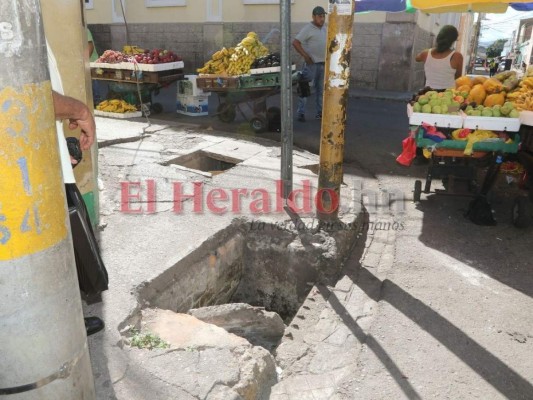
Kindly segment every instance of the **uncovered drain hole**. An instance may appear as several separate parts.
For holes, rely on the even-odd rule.
[[[344,257],[349,251],[356,238],[356,230],[345,230],[337,232],[297,232],[292,229],[279,229],[278,225],[265,223],[263,229],[252,228],[249,221],[235,221],[231,226],[219,232],[177,263],[149,282],[139,287],[139,300],[142,308],[148,307],[171,310],[180,313],[186,313],[192,309],[231,303],[243,303],[277,313],[287,325],[291,322],[316,282],[333,283],[338,279]]]
[[[178,165],[193,170],[197,170],[210,173],[213,175],[217,175],[226,171],[232,168],[241,162],[243,160],[220,154],[208,153],[204,151],[199,151],[192,153],[176,158],[165,163],[165,165]]]

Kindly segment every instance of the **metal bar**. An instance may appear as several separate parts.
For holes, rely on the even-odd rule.
[[[323,114],[321,132],[320,155],[319,188],[317,195],[317,216],[320,222],[333,221],[337,219],[340,202],[340,189],[343,175],[344,139],[347,110],[352,42],[352,38],[355,4],[353,0],[348,4],[343,0],[330,0],[325,69],[324,88]]]
[[[291,7],[290,0],[280,0],[281,56],[281,152],[281,179],[283,183],[283,198],[288,199],[289,195],[292,191],[293,183],[293,136],[292,75],[292,64],[290,55],[291,17]]]

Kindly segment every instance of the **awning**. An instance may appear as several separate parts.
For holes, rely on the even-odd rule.
[[[374,11],[399,12],[405,11],[408,9],[407,0],[355,0],[355,13]]]
[[[505,13],[509,4],[510,4],[514,7],[512,8],[524,6],[532,7],[525,10],[533,9],[533,3],[529,0],[515,1],[511,2],[503,0],[422,0],[411,0],[413,7],[422,11],[432,13],[455,12],[473,12],[496,13]]]
[[[514,9],[520,11],[533,11],[533,3],[510,3],[510,6]]]
[[[469,12],[498,13],[505,13],[509,5],[517,11],[533,11],[533,2],[530,0],[515,1],[511,2],[503,0],[355,0],[355,12],[360,13],[374,11],[397,12],[413,12],[418,9],[424,12],[433,13],[441,13],[454,12],[458,13]]]

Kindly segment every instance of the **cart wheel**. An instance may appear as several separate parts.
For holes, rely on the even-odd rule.
[[[281,111],[279,107],[269,107],[266,114],[267,115],[268,129],[269,131],[274,132],[280,132],[281,130]]]
[[[158,103],[154,103],[151,105],[151,109],[154,114],[158,114],[162,112],[163,111],[163,107],[162,104]]]
[[[516,198],[513,206],[512,215],[513,224],[518,228],[526,228],[530,225],[532,216],[531,215],[531,206],[530,202],[528,198],[523,196],[521,196]]]
[[[267,127],[267,122],[265,118],[264,117],[256,116],[257,117],[253,117],[250,121],[250,125],[252,129],[253,129],[255,133],[262,133],[266,131]]]
[[[420,202],[421,198],[422,188],[422,181],[420,180],[416,180],[415,182],[414,189],[414,193],[413,198],[414,202]]]
[[[217,108],[217,113],[219,120],[226,123],[230,123],[234,121],[236,117],[236,113],[235,106],[229,103],[221,103]]]

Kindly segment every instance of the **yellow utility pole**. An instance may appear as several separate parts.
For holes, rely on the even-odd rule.
[[[317,216],[320,222],[335,221],[338,217],[338,212],[340,204],[340,188],[343,176],[344,143],[350,73],[351,50],[355,5],[353,0],[330,0],[329,12],[325,69],[323,111],[321,132],[320,153],[319,190],[317,197]]]
[[[61,400],[84,399],[91,400],[95,398],[91,366],[88,351],[67,210],[61,171],[46,47],[39,0],[1,0],[0,5],[0,54],[2,58],[2,72],[0,76],[0,315],[0,397],[7,395],[26,400],[48,399]]]

